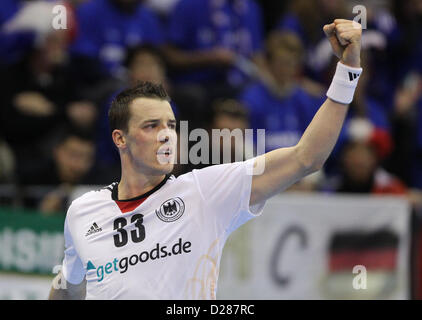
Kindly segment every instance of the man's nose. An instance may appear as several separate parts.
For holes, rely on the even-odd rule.
[[[171,138],[171,130],[166,126],[167,127],[161,130],[160,130],[158,138],[159,141],[165,143],[169,142]]]

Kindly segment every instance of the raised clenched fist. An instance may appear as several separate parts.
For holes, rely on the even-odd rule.
[[[341,19],[336,19],[333,23],[325,25],[323,29],[332,47],[334,53],[340,60],[343,64],[360,69],[360,58],[361,44],[362,28],[360,24],[354,21]]]

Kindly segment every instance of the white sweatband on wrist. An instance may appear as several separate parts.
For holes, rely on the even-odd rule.
[[[354,94],[358,81],[363,69],[361,68],[356,68],[345,65],[338,61],[336,71],[331,84],[327,92],[326,96],[336,102],[343,104],[349,104],[352,102]]]

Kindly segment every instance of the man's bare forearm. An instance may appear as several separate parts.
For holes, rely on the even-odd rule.
[[[320,108],[307,128],[297,146],[297,152],[300,162],[304,163],[307,167],[316,170],[320,169],[332,151],[338,138],[348,110],[348,104],[352,101],[354,90],[357,84],[357,79],[361,71],[360,64],[361,33],[362,29],[360,25],[350,21],[340,19],[336,19],[333,23],[324,26],[324,31],[329,40],[335,55],[341,59],[335,72],[340,74],[338,79],[334,76],[332,84],[327,92],[327,96],[335,99],[328,98]],[[343,102],[344,104],[335,102],[334,100]]]
[[[360,49],[362,27],[353,21],[337,19],[332,23],[324,26],[324,31],[330,43],[334,53],[339,59],[333,81],[327,93],[328,98],[322,105],[305,131],[302,137],[296,146],[288,148],[279,148],[256,158],[251,193],[250,204],[255,204],[272,196],[288,187],[305,176],[321,168],[333,149],[341,131],[348,109],[348,105],[352,100],[359,76],[362,71],[360,67]]]
[[[348,106],[343,104],[337,103],[330,99],[327,99],[322,105],[305,131],[297,146],[297,155],[299,160],[305,167],[312,171],[315,171],[321,169],[325,161],[326,161],[333,149],[339,136],[341,130],[348,110]]]
[[[298,144],[294,147],[277,149],[260,156],[256,160],[256,168],[265,168],[264,173],[260,174],[254,173],[250,203],[252,205],[269,198],[282,191],[309,174],[320,169],[331,152],[337,140],[347,113],[348,106],[327,99],[322,105],[307,128]]]

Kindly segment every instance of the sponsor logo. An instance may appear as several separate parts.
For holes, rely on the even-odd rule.
[[[128,271],[131,266],[134,266],[139,263],[145,263],[150,260],[157,260],[168,257],[179,255],[185,253],[190,253],[192,244],[190,241],[183,241],[182,238],[179,238],[178,242],[170,247],[157,243],[153,249],[149,251],[144,251],[138,254],[133,254],[133,255],[124,257],[119,259],[115,258],[111,261],[103,265],[96,267],[93,262],[89,260],[86,267],[87,271],[91,270],[95,270],[97,277],[97,281],[99,282],[103,281],[107,274],[111,274],[113,271],[118,272],[122,274]]]
[[[98,227],[98,225],[94,222],[91,227],[87,232],[85,235],[85,237],[89,236],[91,235],[102,231],[102,228]]]
[[[183,215],[185,208],[185,207],[184,203],[182,199],[178,197],[167,200],[163,203],[158,210],[156,210],[157,217],[161,220],[165,222],[173,222],[177,220]]]
[[[348,72],[350,82],[351,81],[352,81],[358,77],[359,77],[359,74],[350,72]]]

